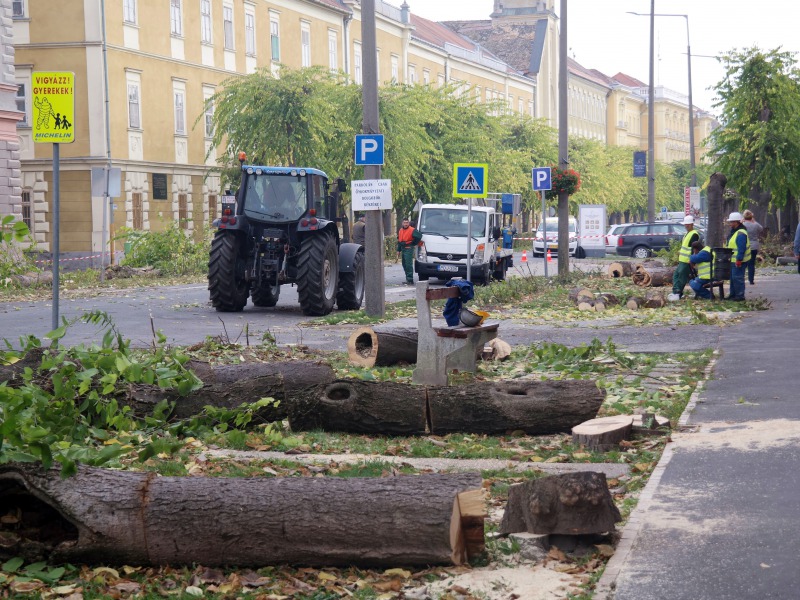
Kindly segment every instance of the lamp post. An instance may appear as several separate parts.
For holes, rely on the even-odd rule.
[[[650,85],[653,85],[652,75],[653,63],[653,27],[654,17],[679,17],[684,18],[686,22],[687,44],[687,62],[688,84],[688,101],[689,123],[690,164],[691,180],[690,185],[695,188],[697,184],[695,149],[694,112],[692,90],[692,56],[691,51],[688,14],[658,13],[652,13],[648,14],[631,12],[629,14],[640,16],[651,16],[651,54],[650,58],[651,78]]]

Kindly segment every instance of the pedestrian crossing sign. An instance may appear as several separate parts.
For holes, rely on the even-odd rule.
[[[74,143],[74,72],[32,72],[33,124],[33,142],[38,143]]]
[[[453,197],[460,197],[487,198],[488,172],[488,164],[474,164],[454,163],[453,188]]]

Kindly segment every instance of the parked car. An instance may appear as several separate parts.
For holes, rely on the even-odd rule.
[[[532,253],[534,257],[543,255],[548,249],[551,253],[551,256],[556,256],[558,251],[558,232],[559,222],[557,218],[549,218],[547,221],[547,229],[546,242],[542,223],[540,223],[536,231],[532,248]],[[574,256],[578,247],[578,243],[577,220],[570,216],[568,221],[569,243],[568,247],[569,251],[569,256]]]
[[[656,222],[654,223],[639,223],[626,225],[615,232],[617,236],[616,254],[624,256],[630,256],[636,258],[648,258],[656,251],[668,248],[671,240],[681,240],[686,233],[686,229],[682,224],[665,222]]]
[[[624,223],[622,224],[615,224],[610,226],[608,231],[605,237],[605,249],[607,254],[615,254],[616,250],[618,233],[623,227],[630,225],[630,223]]]

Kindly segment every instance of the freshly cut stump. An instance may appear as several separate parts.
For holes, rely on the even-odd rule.
[[[504,534],[523,532],[535,534],[558,534],[571,535],[604,533],[613,531],[621,516],[612,499],[604,474],[593,472],[578,472],[533,480],[512,486],[509,490],[509,498],[499,531]]]
[[[582,445],[594,450],[604,451],[617,447],[622,440],[629,439],[634,418],[630,415],[619,415],[608,417],[596,418],[580,424],[572,428],[573,445]]]
[[[467,536],[476,550],[482,547],[475,534],[481,513],[472,494],[461,500],[461,493],[481,491],[482,479],[478,473],[436,474],[374,478],[289,478],[162,477],[149,473],[80,467],[76,475],[62,479],[59,469],[44,470],[33,464],[0,465],[0,495],[8,505],[27,511],[38,501],[42,513],[58,524],[71,524],[49,548],[39,540],[42,559],[54,562],[151,565],[200,564],[208,566],[259,566],[289,563],[316,566],[376,566],[462,564],[468,559]],[[0,547],[0,556],[15,556],[19,548]],[[462,516],[467,519],[466,536]],[[40,530],[49,532],[48,522]]]

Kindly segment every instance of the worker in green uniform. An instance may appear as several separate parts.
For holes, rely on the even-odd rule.
[[[672,293],[666,298],[670,301],[676,301],[681,299],[684,289],[690,278],[691,274],[690,258],[692,254],[692,243],[700,239],[699,233],[694,228],[694,218],[690,215],[686,215],[682,222],[687,232],[684,236],[681,243],[679,255],[678,264],[674,272]]]

